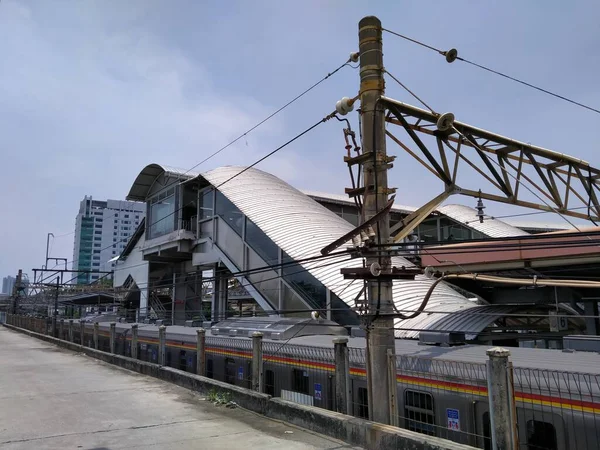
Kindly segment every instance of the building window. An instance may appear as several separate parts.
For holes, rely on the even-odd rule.
[[[125,214],[124,217],[125,218],[129,218],[129,214]]]
[[[93,246],[96,247],[101,247],[101,244],[99,243],[94,243]]]
[[[174,231],[175,215],[175,190],[172,188],[158,195],[151,199],[149,207],[150,223],[149,234],[151,239],[153,238],[167,234]]]
[[[92,266],[97,267],[99,267],[100,263],[98,262],[94,262],[92,265]]]
[[[279,258],[279,249],[275,243],[257,226],[250,219],[246,218],[246,241],[251,247],[254,250],[264,259],[267,264],[277,263]]]
[[[100,260],[100,256],[93,256],[93,260],[99,261]]]
[[[551,423],[534,420],[529,420],[527,423],[527,448],[530,450],[558,450],[556,431],[554,427]]]
[[[244,217],[240,210],[227,198],[217,190],[216,197],[215,214],[225,221],[225,222],[241,236],[242,235],[243,221]]]
[[[98,254],[102,251],[100,250],[94,250],[93,252],[94,254]]]
[[[96,230],[94,233],[97,235],[101,235],[102,233],[102,231],[100,230]]]
[[[201,193],[200,197],[199,214],[199,220],[207,219],[213,216],[214,200],[214,189],[210,188]]]
[[[406,389],[404,397],[406,428],[413,431],[433,436],[435,435],[435,418],[434,413],[433,398],[430,394]]]
[[[309,379],[308,374],[306,371],[299,369],[293,369],[292,376],[292,391],[300,393],[307,395],[309,395]]]

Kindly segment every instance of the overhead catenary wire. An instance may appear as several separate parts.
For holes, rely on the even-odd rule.
[[[600,114],[600,110],[571,99],[567,97],[553,92],[504,73],[459,56],[456,56],[455,59],[479,68],[486,71],[518,83],[567,102],[591,111]],[[436,52],[445,57],[446,57],[448,62],[452,62],[454,59],[448,60],[449,52],[434,47],[417,40],[385,28],[381,30],[396,36]]]

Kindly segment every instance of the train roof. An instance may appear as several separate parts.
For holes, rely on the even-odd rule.
[[[583,351],[567,351],[518,347],[509,347],[511,354],[510,358],[515,368],[546,370],[583,373],[595,375],[600,375],[600,353]],[[465,363],[484,363],[488,358],[485,352],[492,346],[484,345],[462,345],[447,347],[422,344],[415,340],[395,339],[396,355]],[[339,336],[331,335],[312,335],[273,340],[265,337],[265,341],[288,345],[298,345],[329,348],[333,347],[333,339]],[[174,325],[166,327],[167,339],[173,340],[190,338],[195,340],[197,328]],[[348,337],[348,347],[362,349],[366,348],[366,339],[361,337]],[[138,324],[140,336],[158,332],[158,327],[152,324]],[[207,338],[248,340],[246,336],[230,337],[214,335],[207,329]],[[117,333],[127,333],[132,324],[126,323],[116,323]],[[108,328],[108,323],[104,322],[100,324],[103,328]]]

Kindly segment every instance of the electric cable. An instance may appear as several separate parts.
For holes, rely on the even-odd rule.
[[[534,89],[541,92],[562,100],[596,113],[600,114],[600,110],[571,99],[535,85],[516,78],[496,70],[458,56],[457,53],[452,57],[451,51],[444,51],[431,46],[417,40],[385,28],[381,30],[436,52],[445,57],[448,62],[453,62],[454,59],[461,61],[497,75]]]

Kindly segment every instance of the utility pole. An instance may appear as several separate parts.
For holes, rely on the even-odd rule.
[[[377,17],[367,16],[359,22],[360,90],[363,142],[363,154],[372,156],[365,159],[363,166],[364,182],[364,193],[362,215],[363,223],[384,209],[389,200],[388,195],[394,191],[388,189],[387,171],[391,160],[386,154],[385,115],[384,106],[378,101],[384,94],[382,39],[381,21]],[[389,355],[395,355],[394,326],[393,318],[388,314],[393,314],[393,303],[392,282],[389,276],[382,280],[372,277],[367,281],[368,327],[367,333],[368,359],[368,391],[372,408],[370,419],[376,422],[387,424],[391,423],[389,404],[390,390],[388,365]],[[388,210],[373,227],[376,234],[375,244],[388,244],[390,235]],[[367,268],[380,266],[382,275],[391,273],[391,257],[381,253],[366,258]]]
[[[13,294],[12,292],[13,299],[12,310],[12,314],[16,314],[17,312],[18,300],[21,290],[22,273],[22,269],[19,269],[18,272],[15,283],[13,287]]]
[[[56,287],[54,303],[54,309],[52,319],[52,324],[53,336],[58,338],[57,333],[57,319],[58,309],[59,287],[59,277],[57,277],[56,280]]]

